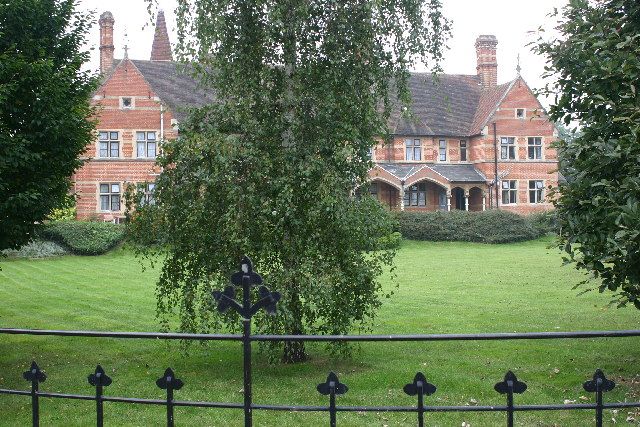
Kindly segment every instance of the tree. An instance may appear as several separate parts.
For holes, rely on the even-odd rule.
[[[560,36],[551,41],[539,40],[536,50],[547,56],[549,75],[557,78],[556,83],[547,87],[547,93],[557,94],[549,113],[551,118],[568,124],[575,120],[582,128],[571,141],[566,138],[559,140],[559,148],[566,166],[567,183],[560,186],[555,203],[562,228],[559,246],[567,251],[569,262],[600,279],[599,291],[616,291],[616,301],[621,307],[630,302],[640,309],[640,107],[639,87],[640,75],[640,3],[634,0],[571,0],[565,8],[554,13],[560,18],[558,29]]]
[[[202,331],[225,324],[232,329],[239,322],[233,317],[211,318],[211,290],[223,288],[243,253],[250,256],[270,287],[282,293],[278,317],[258,319],[258,330],[267,333],[347,333],[354,327],[365,327],[381,303],[380,273],[392,264],[394,250],[381,248],[379,239],[393,231],[388,213],[372,197],[354,197],[355,189],[366,183],[370,162],[367,151],[385,135],[390,103],[389,82],[394,79],[401,99],[407,99],[407,68],[417,60],[439,60],[449,29],[438,0],[432,0],[427,7],[422,1],[296,0],[272,2],[237,0],[184,0],[178,7],[178,52],[196,78],[216,94],[218,102],[193,112],[189,121],[181,123],[179,140],[166,143],[160,161],[163,171],[156,181],[154,205],[139,206],[133,216],[132,237],[136,241],[158,240],[167,251],[157,288],[158,312],[166,323],[174,307],[179,307],[182,331]],[[303,343],[286,343],[282,359],[288,363],[306,359]]]
[[[27,242],[33,235],[35,224],[43,220],[53,209],[68,203],[67,196],[70,186],[70,177],[81,164],[79,156],[93,139],[94,124],[88,120],[91,114],[89,102],[97,80],[90,72],[80,70],[83,63],[88,60],[88,52],[82,50],[91,21],[88,15],[76,12],[74,0],[8,0],[0,3],[0,249],[17,247]]]

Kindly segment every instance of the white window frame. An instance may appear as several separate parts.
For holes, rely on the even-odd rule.
[[[122,96],[120,97],[119,98],[119,105],[120,109],[125,110],[130,110],[135,109],[135,97],[131,96]],[[125,99],[131,100],[130,101],[130,106],[125,106]]]
[[[460,139],[459,142],[459,158],[461,162],[468,162],[469,160],[469,153],[468,149],[469,147],[468,140],[464,139]],[[464,159],[462,159],[462,155],[463,151],[465,154]],[[464,143],[464,148],[463,146]]]
[[[159,132],[155,130],[147,130],[143,131],[136,131],[135,134],[136,135],[135,142],[135,148],[136,158],[145,158],[152,159],[157,157],[158,153],[159,146],[159,142],[157,138]],[[149,157],[149,145],[152,143],[155,147],[155,155]],[[143,155],[140,155],[139,148],[140,143],[142,143],[144,147],[144,151]],[[139,139],[140,134],[143,134],[144,139]],[[149,139],[149,134],[153,134],[153,139]]]
[[[514,160],[518,160],[518,153],[517,138],[514,136],[501,136],[500,139],[500,157],[499,155],[500,160],[507,160],[505,161]],[[503,140],[513,139],[513,144],[503,144]],[[507,148],[507,158],[503,157],[503,146]],[[509,148],[513,148],[513,158],[509,157]]]
[[[405,161],[422,161],[422,140],[419,138],[407,138],[404,140],[405,152]],[[415,159],[417,153],[419,158]],[[411,153],[411,156],[408,154]]]
[[[514,113],[515,118],[520,119],[522,120],[526,118],[526,112],[527,112],[526,108],[515,108]],[[522,110],[523,114],[521,117],[518,115],[518,111],[521,110]]]
[[[545,202],[544,191],[544,180],[528,180],[528,193],[527,195],[529,204],[541,204]],[[541,184],[539,186],[535,184],[532,189],[532,183],[539,183]],[[532,194],[534,197],[534,201],[532,201]]]
[[[145,205],[154,205],[155,203],[154,193],[155,187],[155,182],[147,182],[144,186],[144,194],[142,204]]]
[[[518,205],[518,180],[501,180],[501,195],[500,199],[501,201],[501,205]],[[504,200],[504,195],[507,191],[509,196],[508,198],[509,202],[505,203]],[[515,201],[511,202],[511,197],[513,194]],[[505,184],[507,184],[508,188],[505,188]]]
[[[447,154],[448,148],[448,141],[445,139],[439,139],[438,142],[438,161],[441,162],[445,162],[447,161],[448,153]],[[444,143],[444,147],[443,148],[442,143]]]
[[[98,185],[98,197],[99,207],[100,212],[122,212],[122,184],[119,182],[99,182]],[[103,197],[107,197],[107,201],[108,209],[103,209],[102,201]],[[113,205],[114,197],[118,197],[117,198],[118,209],[113,209]],[[118,185],[118,192],[114,191],[114,186]],[[107,191],[103,191],[103,186],[107,185]]]
[[[534,136],[532,137],[527,137],[527,160],[534,161],[539,160],[543,160],[544,158],[544,138],[540,136]],[[529,154],[529,150],[530,148],[534,148],[534,155],[536,146],[540,148],[540,157],[537,157],[531,158]],[[529,141],[533,139],[533,140],[538,139],[540,140],[540,145],[531,145]]]
[[[426,182],[419,182],[405,188],[403,203],[405,207],[415,206],[416,207],[426,207],[427,195],[427,187]]]
[[[120,131],[108,130],[99,130],[98,132],[97,153],[97,157],[102,159],[115,158],[121,158],[121,138],[120,140],[121,133]],[[117,147],[118,156],[113,156],[113,147],[114,143]],[[102,147],[103,143],[107,145],[106,151],[106,155],[102,155],[103,152]],[[106,134],[106,138],[103,138],[103,134]],[[115,138],[112,137],[115,133]]]

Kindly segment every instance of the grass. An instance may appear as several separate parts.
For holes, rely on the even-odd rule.
[[[605,396],[605,401],[639,400],[639,390],[629,386],[640,379],[640,346],[637,338],[497,342],[367,343],[360,346],[353,360],[333,360],[322,344],[308,346],[313,359],[306,363],[292,366],[270,366],[260,354],[254,356],[254,403],[324,405],[327,401],[315,391],[315,385],[324,380],[329,370],[335,370],[351,390],[337,399],[340,405],[414,405],[414,399],[406,396],[401,389],[420,369],[439,390],[426,401],[437,405],[503,404],[505,400],[492,389],[509,368],[530,387],[515,403],[561,403],[565,400],[593,399],[580,388],[598,366],[620,385]],[[571,286],[583,277],[569,267],[562,267],[560,255],[543,240],[505,245],[453,243],[404,242],[397,259],[399,290],[384,304],[374,324],[374,333],[386,334],[640,329],[640,311],[633,309],[607,308],[609,296],[593,292],[579,297]],[[179,351],[178,343],[142,340],[36,337],[0,335],[0,388],[28,389],[21,375],[33,358],[49,376],[42,389],[48,391],[89,394],[93,391],[85,380],[99,362],[114,380],[106,390],[107,395],[158,398],[164,396],[154,383],[169,365],[187,385],[175,394],[177,399],[242,402],[242,363],[239,343],[214,343],[194,346],[187,357]],[[5,327],[156,331],[154,285],[158,270],[142,270],[130,251],[121,249],[100,257],[67,256],[40,260],[2,260],[0,275],[0,326]],[[42,425],[90,425],[94,423],[94,403],[44,398],[41,402]],[[116,403],[105,404],[106,425],[164,425],[164,408]],[[176,425],[242,425],[241,411],[176,408]],[[516,413],[517,425],[591,425],[592,411]],[[254,425],[328,425],[328,414],[255,411]],[[339,426],[415,425],[413,414],[339,413]],[[0,425],[27,425],[30,420],[29,397],[0,395]],[[504,414],[429,414],[427,425],[504,425]],[[624,422],[628,411],[606,412],[606,418]],[[389,290],[393,285],[385,278]]]

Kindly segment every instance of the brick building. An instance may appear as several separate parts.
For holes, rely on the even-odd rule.
[[[404,113],[399,107],[391,114],[392,137],[372,149],[371,193],[392,209],[413,210],[445,210],[458,209],[479,211],[495,207],[525,214],[552,208],[545,198],[546,187],[558,185],[556,150],[550,147],[555,131],[530,88],[519,75],[509,82],[497,85],[496,37],[484,35],[476,40],[477,75],[441,75],[435,85],[430,74],[412,73],[409,84],[412,95],[412,107]],[[100,16],[100,67],[105,79],[92,100],[98,108],[97,138],[84,155],[89,159],[74,177],[79,219],[93,217],[116,221],[123,216],[122,192],[127,183],[146,183],[150,198],[158,170],[154,163],[161,141],[177,137],[177,124],[184,116],[186,107],[202,105],[212,100],[190,77],[179,72],[172,56],[164,15],[158,14],[150,60],[114,59],[113,16],[109,11]]]

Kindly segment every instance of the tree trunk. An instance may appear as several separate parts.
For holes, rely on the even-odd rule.
[[[294,284],[289,307],[292,316],[291,333],[293,335],[302,335],[304,332],[303,328],[302,309],[301,303],[298,292],[299,292],[299,288]],[[297,363],[306,361],[308,356],[305,351],[305,346],[303,341],[287,341],[284,346],[284,350],[282,358],[283,363]]]

